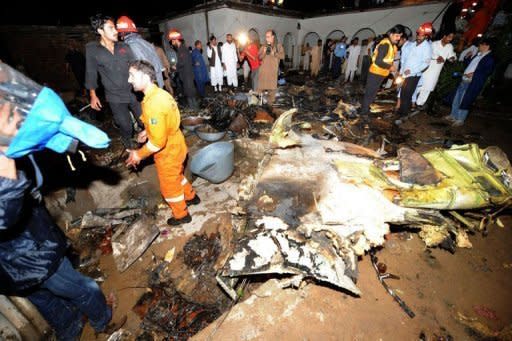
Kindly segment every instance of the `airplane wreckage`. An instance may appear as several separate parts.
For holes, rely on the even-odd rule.
[[[309,278],[328,283],[357,295],[362,294],[356,285],[358,257],[370,252],[373,261],[375,248],[383,245],[391,226],[399,225],[419,231],[419,235],[428,247],[440,246],[454,252],[455,247],[471,247],[467,232],[485,231],[488,224],[496,219],[497,214],[512,203],[512,167],[504,152],[496,147],[481,149],[475,144],[455,145],[448,149],[435,149],[422,154],[405,147],[398,150],[397,157],[385,158],[375,151],[350,143],[316,139],[300,131],[300,122],[293,123],[295,108],[282,114],[273,126],[270,141],[273,150],[262,163],[252,190],[252,196],[246,200],[246,228],[244,234],[235,244],[234,251],[217,277],[219,283],[234,300],[237,294],[231,285],[236,278],[261,274],[288,274],[292,276],[288,284],[298,286],[303,279]],[[379,278],[387,290],[410,316],[415,316],[382,280],[391,274],[382,274],[374,263]],[[471,212],[472,219],[455,211],[478,209],[480,213]]]

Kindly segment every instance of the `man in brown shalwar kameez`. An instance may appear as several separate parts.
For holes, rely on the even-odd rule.
[[[313,77],[317,77],[319,72],[320,68],[322,53],[322,41],[323,40],[319,39],[316,46],[313,46],[311,52],[311,76]]]
[[[259,52],[259,59],[261,60],[261,64],[259,71],[258,92],[262,92],[268,90],[269,94],[268,99],[268,104],[274,103],[277,86],[278,75],[279,61],[284,58],[284,50],[282,45],[277,43],[277,39],[274,30],[268,30],[265,36],[266,40],[266,44],[262,45]]]

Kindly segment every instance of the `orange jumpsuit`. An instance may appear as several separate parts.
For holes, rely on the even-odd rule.
[[[148,140],[144,146],[137,151],[138,156],[143,160],[153,154],[155,162],[159,180],[161,192],[164,198],[169,205],[175,219],[180,219],[188,215],[186,201],[191,200],[195,197],[195,193],[191,185],[183,175],[183,164],[187,155],[187,148],[183,134],[179,128],[180,124],[180,115],[178,107],[175,101],[169,93],[152,84],[146,93],[142,102],[142,113],[141,118],[148,136]]]

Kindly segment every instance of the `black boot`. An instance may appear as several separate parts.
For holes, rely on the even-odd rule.
[[[185,203],[189,206],[194,205],[198,205],[201,201],[201,200],[197,194],[196,194],[193,199],[185,201],[187,202]]]
[[[172,217],[167,220],[167,224],[171,226],[177,226],[181,224],[191,223],[192,219],[189,213],[186,216],[180,219],[175,219],[177,218]]]

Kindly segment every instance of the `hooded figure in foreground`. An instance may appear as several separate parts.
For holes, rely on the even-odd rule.
[[[42,202],[38,189],[42,183],[42,177],[31,153],[47,148],[59,153],[76,151],[79,140],[92,148],[106,148],[110,140],[104,132],[71,116],[58,95],[50,89],[39,85],[5,64],[0,63],[0,284],[0,294],[25,296],[33,303],[56,332],[58,339],[72,340],[79,337],[84,324],[83,315],[87,316],[89,322],[96,332],[110,333],[121,325],[108,325],[112,318],[112,310],[96,282],[74,270],[66,255],[68,245],[65,236],[53,221]],[[36,178],[35,186],[17,166],[15,160],[26,156],[31,160]]]

